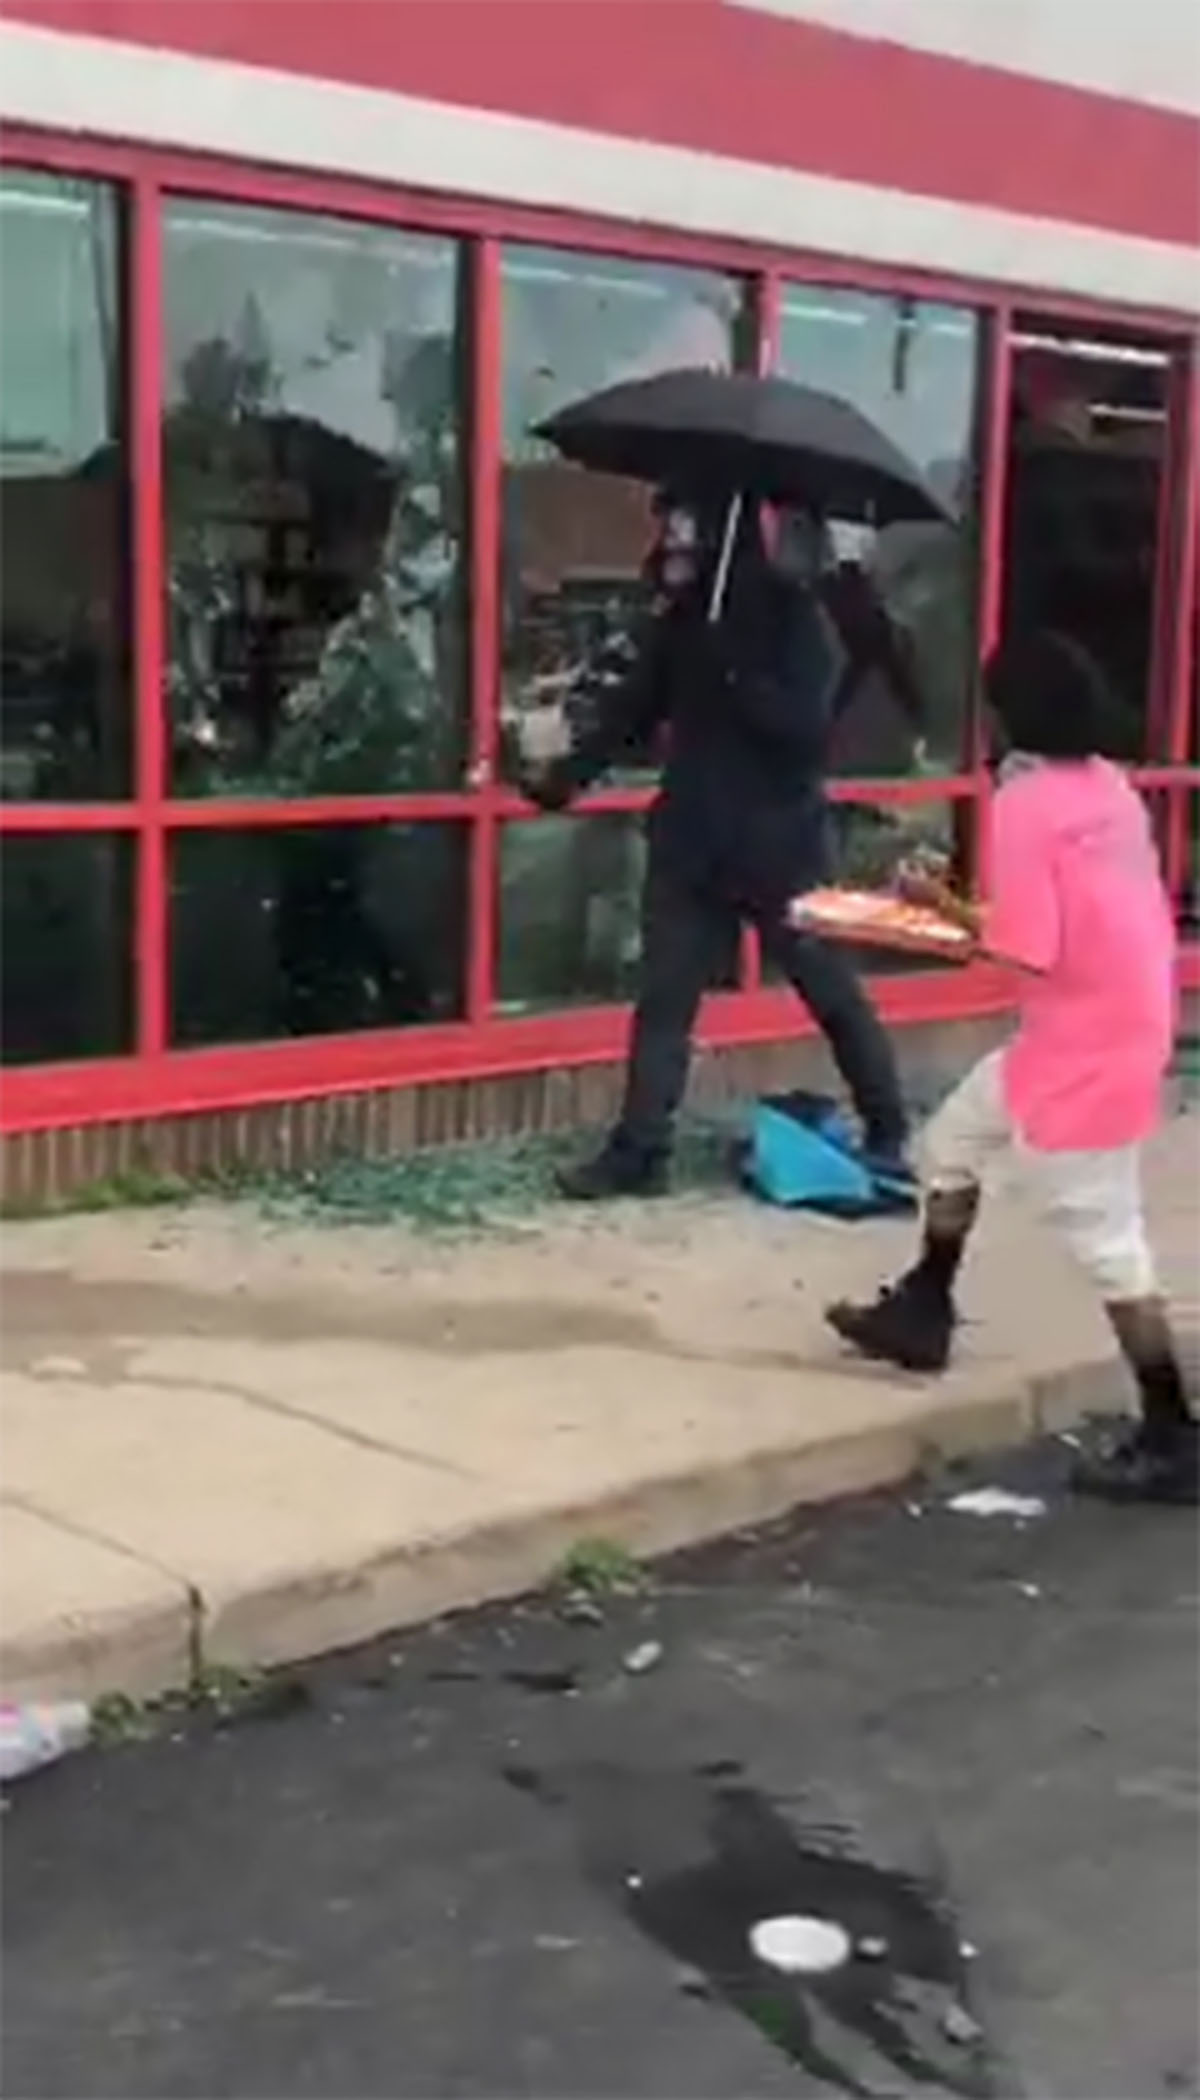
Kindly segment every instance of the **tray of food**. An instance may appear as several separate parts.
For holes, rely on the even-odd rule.
[[[794,898],[787,913],[791,925],[840,942],[936,955],[948,960],[967,961],[974,946],[968,931],[927,906],[911,904],[891,893],[823,886]]]

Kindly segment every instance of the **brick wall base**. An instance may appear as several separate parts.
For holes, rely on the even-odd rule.
[[[106,1191],[112,1198],[155,1192],[167,1178],[191,1182],[249,1171],[303,1170],[345,1153],[380,1158],[446,1144],[601,1127],[613,1116],[619,1099],[622,1067],[612,1064],[489,1079],[323,1096],[254,1108],[10,1134],[0,1141],[0,1202],[10,1212],[32,1212]],[[694,1064],[689,1100],[698,1110],[712,1112],[764,1091],[798,1085],[830,1086],[829,1060],[818,1040],[808,1038],[753,1048],[699,1053]],[[925,1106],[999,1037],[1002,1023],[972,1021],[906,1028],[897,1039],[907,1088],[916,1107]]]

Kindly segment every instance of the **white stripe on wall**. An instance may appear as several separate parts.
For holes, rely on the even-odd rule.
[[[726,0],[749,10],[819,23],[847,33],[1003,69],[1026,77],[1052,81],[1192,115],[1200,115],[1200,9],[1194,0]]]
[[[342,174],[359,179],[583,213],[1085,296],[1200,315],[1200,257],[1172,244],[674,148],[239,64],[0,22],[0,120],[231,156],[242,160]]]

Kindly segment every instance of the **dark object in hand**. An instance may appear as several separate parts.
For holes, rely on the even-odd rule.
[[[575,794],[576,786],[568,764],[562,760],[556,760],[540,770],[523,778],[520,784],[521,790],[529,800],[545,813],[557,813],[565,809]]]

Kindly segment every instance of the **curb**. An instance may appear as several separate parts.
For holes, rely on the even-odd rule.
[[[780,1519],[793,1508],[883,1490],[942,1462],[1015,1446],[1067,1427],[1087,1413],[1122,1404],[1121,1371],[1111,1360],[1099,1360],[989,1388],[968,1399],[936,1403],[900,1422],[873,1426],[842,1438],[754,1450],[735,1460],[641,1481],[602,1497],[523,1514],[464,1533],[409,1544],[351,1570],[318,1572],[243,1595],[202,1616],[200,1647],[206,1664],[242,1668],[304,1660],[463,1610],[529,1593],[546,1584],[580,1537],[604,1537],[644,1560]]]
[[[192,1592],[186,1654],[193,1679],[216,1666],[242,1669],[300,1662],[464,1609],[526,1593],[543,1585],[582,1536],[609,1538],[638,1558],[647,1558],[780,1519],[793,1508],[892,1487],[937,1463],[1015,1446],[1078,1421],[1084,1412],[1120,1403],[1122,1374],[1106,1359],[987,1387],[969,1398],[930,1403],[897,1421],[880,1422],[843,1437],[758,1449],[699,1470],[639,1479],[601,1497],[529,1511],[459,1533],[403,1544],[356,1566],[314,1567],[216,1603]],[[163,1641],[162,1609],[156,1606],[113,1623],[74,1617],[68,1637],[50,1628],[45,1639],[0,1644],[0,1676],[8,1699],[94,1696],[101,1690],[143,1698],[180,1687],[180,1641]]]
[[[34,1705],[81,1699],[90,1706],[111,1693],[120,1693],[136,1701],[147,1700],[196,1680],[203,1666],[197,1659],[196,1605],[184,1595],[165,1595],[161,1603],[112,1615],[79,1612],[48,1623],[46,1630],[0,1640],[0,1693],[5,1704]]]
[[[34,1500],[7,1493],[2,1498],[7,1622],[0,1637],[0,1694],[7,1703],[34,1704],[72,1698],[91,1704],[113,1689],[139,1699],[193,1678],[197,1673],[199,1601],[183,1580],[127,1551],[65,1523]]]

